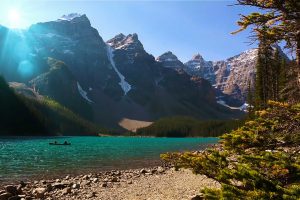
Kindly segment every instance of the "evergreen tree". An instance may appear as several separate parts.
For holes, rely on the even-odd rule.
[[[238,24],[241,28],[237,31],[233,33],[239,32],[251,27],[253,31],[255,39],[261,40],[262,37],[272,42],[273,43],[277,43],[282,41],[286,41],[286,47],[291,49],[295,53],[296,57],[296,67],[298,71],[300,68],[300,16],[300,5],[299,0],[237,0],[237,5],[238,5],[255,7],[264,11],[260,13],[256,12],[251,13],[247,15],[241,15],[241,18]]]
[[[251,118],[253,117],[255,109],[254,111],[254,103],[255,105],[253,95],[253,90],[251,85],[251,81],[249,79],[248,83],[248,84],[247,93],[248,91],[247,101],[249,105],[248,110],[248,118],[252,119]]]

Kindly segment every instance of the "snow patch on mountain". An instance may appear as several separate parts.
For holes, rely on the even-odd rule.
[[[123,76],[117,68],[114,61],[113,56],[114,58],[114,49],[108,45],[107,46],[107,52],[108,58],[111,63],[111,64],[113,67],[113,68],[117,74],[119,76],[120,80],[119,84],[124,92],[124,96],[125,95],[131,90],[131,85],[129,83],[125,81],[125,77]]]
[[[249,105],[248,103],[244,103],[244,104],[238,107],[234,107],[227,105],[225,101],[221,99],[217,100],[216,102],[221,105],[231,109],[234,110],[239,110],[245,112],[247,112]]]
[[[70,13],[72,14],[64,15],[57,20],[59,21],[71,21],[76,18],[80,17],[83,15],[76,13]]]
[[[88,98],[87,93],[88,92],[84,91],[78,81],[77,83],[77,87],[79,92],[82,97],[90,103],[95,103],[93,101]]]

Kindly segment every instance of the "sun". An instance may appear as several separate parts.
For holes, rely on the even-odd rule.
[[[11,9],[10,11],[9,9],[8,16],[8,17],[11,29],[12,28],[18,28],[21,24],[21,15],[19,10],[15,9]]]

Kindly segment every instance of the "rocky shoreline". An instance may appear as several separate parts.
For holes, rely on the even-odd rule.
[[[194,199],[192,198],[201,199],[199,191],[200,191],[201,187],[219,187],[218,183],[204,176],[192,174],[189,170],[183,170],[175,171],[175,169],[169,166],[157,166],[155,167],[138,169],[122,170],[116,170],[76,176],[69,175],[63,178],[59,179],[42,180],[29,182],[25,182],[21,181],[19,184],[0,187],[0,200],[29,200],[38,199],[55,200],[62,199],[66,200],[85,199],[103,199],[107,200],[112,199],[117,200],[126,199],[130,200],[147,199]]]

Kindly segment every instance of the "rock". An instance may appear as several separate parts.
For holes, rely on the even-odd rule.
[[[152,173],[151,172],[147,173],[149,172],[145,173],[145,175],[152,175]]]
[[[90,178],[86,175],[85,175],[81,178],[84,180],[88,180]]]
[[[204,196],[205,195],[202,194],[198,195],[192,196],[190,200],[204,200]]]
[[[47,184],[46,189],[47,187],[47,192],[49,192],[53,190],[53,188],[51,184]]]
[[[17,187],[17,192],[18,194],[22,194],[22,188],[23,188],[21,184],[20,183]]]
[[[0,190],[0,194],[2,194],[6,192],[5,190]]]
[[[8,192],[0,194],[0,200],[9,200],[7,199],[13,196],[11,193],[6,193]]]
[[[91,183],[91,181],[90,180],[86,180],[82,182],[82,185],[90,185]]]
[[[58,189],[63,189],[69,185],[68,183],[54,183],[52,186],[53,188]]]
[[[101,187],[107,187],[107,183],[103,183],[102,182]]]
[[[157,169],[158,174],[159,173],[162,173],[166,170],[162,167],[160,165]]]
[[[110,180],[107,178],[106,178],[102,181],[107,182]]]
[[[20,181],[19,185],[23,188],[24,187],[27,185],[24,181]]]
[[[62,192],[63,195],[70,194],[71,193],[71,189],[72,188],[69,187],[65,188]]]
[[[111,182],[118,182],[118,178],[117,177],[113,177],[111,180]]]
[[[10,200],[20,200],[22,198],[18,196],[13,196],[7,199]]]
[[[132,184],[133,183],[132,180],[129,180],[128,182],[127,180],[127,184]]]
[[[72,187],[74,189],[79,189],[80,188],[80,184],[73,184]]]
[[[14,195],[18,195],[18,191],[17,187],[16,187],[12,185],[7,185],[5,188],[6,192],[9,193],[13,194]]]
[[[93,183],[97,183],[98,182],[98,178],[94,178],[93,181]]]
[[[145,169],[141,169],[140,172],[142,174],[147,173],[147,170]]]
[[[45,188],[37,188],[33,190],[33,194],[38,198],[44,198],[44,194],[46,193],[47,189]]]
[[[89,196],[86,197],[91,198],[96,196],[96,192],[93,192],[87,195]]]
[[[116,171],[114,174],[114,175],[119,176],[121,175],[121,172],[120,171]]]

